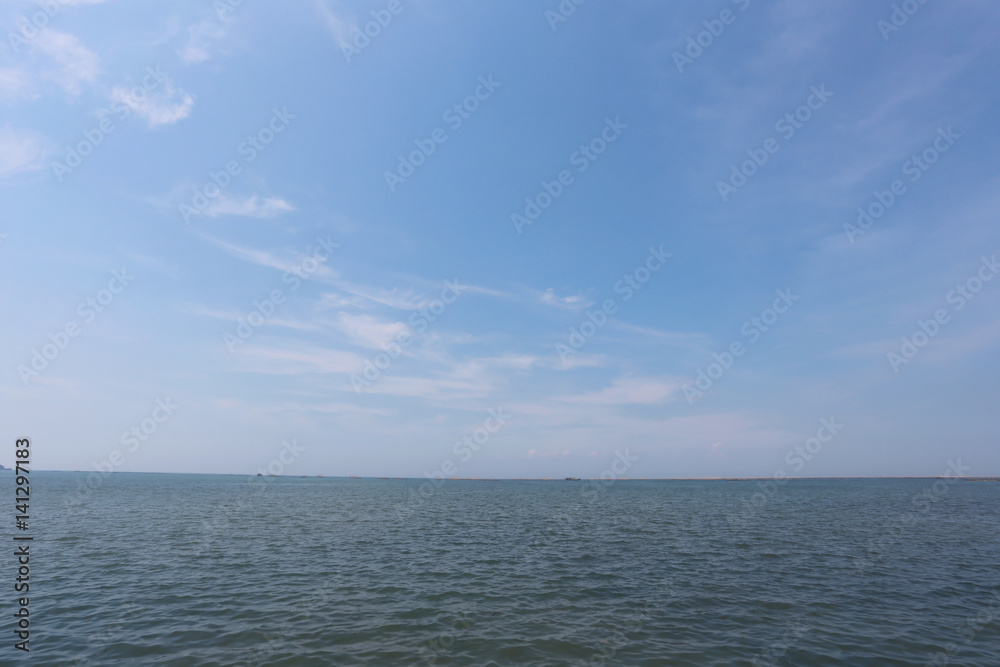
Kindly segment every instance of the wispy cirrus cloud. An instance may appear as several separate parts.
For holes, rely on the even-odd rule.
[[[707,334],[661,330],[649,327],[644,327],[631,324],[616,317],[609,320],[609,325],[614,329],[654,339],[663,344],[672,345],[699,350],[707,350],[712,344],[712,338]]]
[[[574,370],[578,368],[601,368],[609,366],[612,360],[606,355],[596,354],[586,354],[578,353],[573,355],[569,355],[563,360],[559,357],[557,352],[553,350],[550,356],[545,359],[540,361],[539,365],[548,368],[555,370],[562,371]]]
[[[189,94],[176,88],[167,80],[160,90],[149,92],[140,99],[135,97],[127,87],[117,86],[113,89],[110,96],[112,101],[122,103],[148,122],[149,127],[156,127],[175,123],[188,117],[194,107],[194,98]],[[177,101],[173,101],[176,93]]]
[[[592,300],[578,294],[574,294],[565,296],[558,296],[553,288],[549,288],[538,295],[538,301],[545,305],[561,308],[577,310],[588,307],[593,304]]]
[[[625,376],[613,380],[610,386],[605,387],[598,391],[560,397],[556,400],[569,403],[580,403],[604,405],[644,404],[655,404],[670,400],[679,394],[683,385],[680,381],[668,378],[658,378]]]
[[[328,292],[322,294],[316,305],[317,310],[339,309],[350,308],[358,309],[370,307],[374,307],[375,304],[364,298],[356,295],[347,295],[338,293]]]
[[[230,22],[223,20],[206,19],[187,28],[187,42],[179,49],[178,54],[182,61],[187,64],[196,64],[204,62],[210,59],[219,52],[219,43],[228,35]]]
[[[409,333],[410,329],[405,323],[392,321],[381,320],[367,314],[358,315],[340,312],[334,325],[353,342],[360,346],[373,349],[383,349],[389,342],[397,339],[400,335]]]
[[[51,79],[67,93],[73,95],[81,94],[83,83],[94,83],[101,72],[100,58],[82,44],[78,38],[71,34],[50,29],[43,29],[30,42],[31,46],[49,59],[54,67],[43,67],[41,73],[43,77]]]
[[[241,371],[270,375],[335,374],[342,375],[363,372],[364,366],[364,359],[358,355],[344,351],[319,347],[295,341],[286,341],[281,344],[266,345],[262,344],[247,345],[241,348],[239,358]],[[350,390],[350,384],[345,384],[345,390]]]
[[[9,127],[0,127],[0,178],[5,178],[14,174],[22,172],[40,170],[45,168],[45,160],[50,151],[50,142],[39,134],[26,130],[17,130]]]
[[[196,232],[197,235],[233,256],[250,263],[284,272],[301,272],[301,261],[311,256],[298,251],[287,251],[279,255],[275,252],[242,246],[216,238],[204,233]],[[311,275],[333,277],[334,273],[326,263],[319,263]]]
[[[341,291],[367,300],[376,304],[399,310],[413,311],[418,310],[428,305],[431,299],[425,294],[413,288],[402,289],[397,287],[391,289],[361,285],[346,280],[337,280],[334,284]]]
[[[35,99],[39,96],[33,85],[32,78],[24,68],[17,67],[0,68],[0,99],[6,102],[17,100]]]
[[[314,5],[329,32],[341,43],[348,41],[352,31],[356,25],[353,21],[332,9],[326,0],[314,0]]]
[[[198,304],[190,304],[182,307],[182,312],[209,318],[236,322],[238,318],[245,317],[246,313],[234,309],[222,310]],[[270,316],[267,320],[267,326],[272,327],[281,327],[300,331],[321,332],[324,328],[313,322],[287,317]]]
[[[209,205],[203,214],[213,217],[228,215],[258,218],[266,218],[275,217],[283,213],[294,211],[295,207],[283,198],[277,197],[261,197],[257,195],[241,198],[221,195]]]

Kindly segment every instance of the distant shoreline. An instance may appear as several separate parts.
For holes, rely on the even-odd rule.
[[[154,472],[144,471],[132,472],[118,471],[107,473],[91,470],[35,470],[31,472],[85,474],[89,473],[135,475],[202,475],[248,477],[257,477],[256,473],[211,473],[189,472]],[[668,478],[622,477],[616,478],[614,482],[641,481],[701,481],[744,482],[772,480],[772,476],[748,476],[746,477],[682,477]],[[307,479],[368,480],[402,480],[427,481],[429,477],[352,476],[338,475],[264,475],[265,478]],[[847,480],[950,479],[957,478],[938,475],[926,476],[833,476],[787,477],[786,480]],[[448,477],[441,480],[493,482],[514,481],[564,482],[568,484],[576,482],[601,481],[601,478],[582,478],[569,480],[564,477],[548,478],[490,478],[468,477]],[[963,481],[1000,482],[1000,476],[979,476],[957,477]],[[7,472],[15,472],[11,469],[4,467],[0,471]]]

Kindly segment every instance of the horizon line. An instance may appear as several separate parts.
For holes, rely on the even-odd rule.
[[[279,475],[251,473],[221,473],[158,471],[110,471],[88,470],[51,470],[37,469],[29,472],[97,473],[101,475],[120,474],[204,475],[236,476],[274,478],[386,480],[454,481],[605,481],[601,478],[565,477],[443,477],[375,476],[339,475]],[[957,479],[969,481],[1000,481],[1000,475],[951,476],[943,475],[847,475],[843,476],[788,476],[779,480],[771,476],[722,476],[700,477],[618,477],[611,481],[756,481],[767,480],[777,482],[792,480],[836,480],[869,479]],[[13,468],[4,467],[3,471],[15,472]]]

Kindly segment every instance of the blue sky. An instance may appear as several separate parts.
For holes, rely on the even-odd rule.
[[[890,2],[563,2],[520,3],[361,2],[229,3],[76,0],[0,4],[4,42],[0,64],[0,212],[4,372],[0,381],[6,439],[31,436],[38,468],[115,470],[252,473],[274,459],[292,439],[301,450],[284,474],[421,476],[445,467],[456,477],[598,477],[627,451],[629,477],[773,475],[939,475],[957,458],[975,474],[1000,474],[996,405],[1000,336],[998,268],[1000,191],[996,164],[1000,17],[986,0],[897,5]],[[876,215],[858,226],[859,207]]]

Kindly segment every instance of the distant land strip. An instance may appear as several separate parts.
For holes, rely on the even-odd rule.
[[[966,476],[954,477],[939,475],[927,475],[925,476],[819,476],[787,477],[786,480],[867,480],[890,479],[957,479],[965,481],[1000,482],[1000,476]],[[683,477],[669,478],[633,477],[617,477],[614,482],[627,481],[749,481],[772,480],[772,476],[742,476],[738,477]],[[516,477],[511,478],[469,477],[446,477],[443,481],[451,480],[460,481],[602,481],[602,478],[568,478],[564,477],[546,478],[534,477],[530,478]],[[359,476],[351,475],[265,475],[265,477],[304,478],[388,480],[416,480],[425,481],[428,477]],[[217,473],[183,472],[115,471],[107,474],[215,475],[234,476],[254,476],[256,473]],[[58,472],[91,473],[95,470],[38,470],[34,472]],[[11,469],[3,468],[1,470],[8,471]]]

